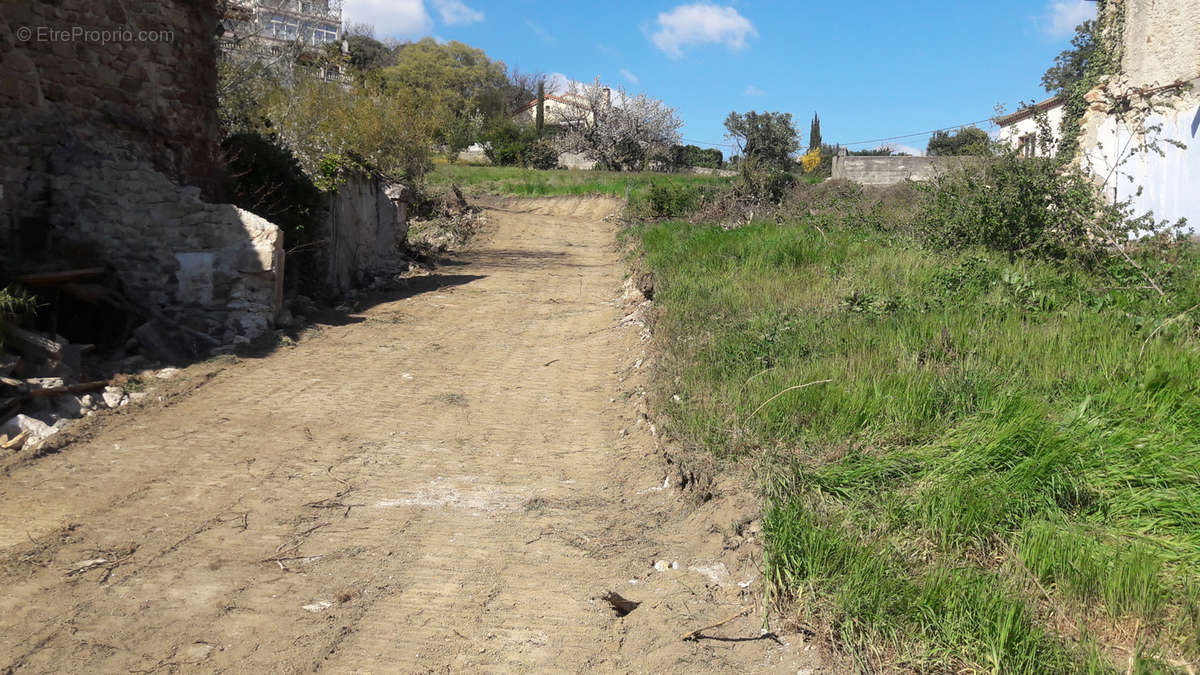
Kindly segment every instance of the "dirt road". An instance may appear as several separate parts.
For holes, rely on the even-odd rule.
[[[0,480],[0,665],[7,672],[293,672],[764,671],[824,670],[804,636],[772,623],[779,635],[763,637],[752,531],[734,522],[754,515],[751,503],[727,496],[702,504],[663,483],[670,473],[635,405],[645,346],[639,326],[620,326],[623,271],[614,244],[613,201],[558,199],[493,204],[490,234],[433,275],[411,280],[408,288],[267,357],[189,368],[192,391],[88,420],[79,440],[55,454],[13,465]],[[750,614],[706,633],[721,639],[683,642],[680,635],[744,610]],[[600,597],[610,590],[642,604],[622,618]]]

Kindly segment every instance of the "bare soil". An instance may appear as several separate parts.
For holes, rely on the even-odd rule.
[[[321,324],[294,347],[281,347],[265,357],[198,364],[139,404],[91,418],[55,454],[9,459],[0,487],[0,667],[6,672],[286,672],[324,670],[335,672],[619,671],[626,672],[824,672],[834,668],[814,637],[772,620],[764,636],[754,502],[739,491],[716,488],[708,501],[685,489],[651,432],[640,388],[647,366],[644,330],[620,319],[632,310],[620,300],[624,273],[614,242],[613,201],[590,199],[496,201],[487,209],[492,231],[433,274],[417,278],[360,312]],[[622,618],[604,598],[610,591],[638,605]],[[744,611],[745,615],[687,642],[680,636]]]

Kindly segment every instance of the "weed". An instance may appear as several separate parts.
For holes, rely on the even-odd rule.
[[[1147,671],[1200,656],[1200,491],[1200,326],[1190,310],[1200,303],[1200,261],[1188,246],[1134,252],[1135,264],[1162,271],[1166,297],[1145,285],[1141,272],[1119,256],[1085,267],[1073,256],[1042,255],[1054,245],[1032,234],[1033,247],[1001,249],[981,240],[945,245],[910,225],[914,206],[906,201],[798,185],[796,199],[779,206],[780,219],[731,228],[656,222],[632,229],[655,276],[656,336],[663,348],[655,398],[671,437],[721,457],[752,456],[763,485],[767,579],[776,595],[797,597],[827,620],[841,644],[867,662],[921,670],[975,669],[996,672],[1099,672],[1113,669],[1097,636],[1130,635],[1139,626],[1138,667]]]

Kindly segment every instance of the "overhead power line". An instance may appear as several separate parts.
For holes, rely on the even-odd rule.
[[[891,141],[930,135],[942,131],[950,131],[991,121],[993,118],[985,118],[985,119],[928,131],[883,138],[843,143],[839,144],[846,147],[857,145],[861,145]]]
[[[938,132],[955,130],[984,123],[991,122],[993,118],[987,118],[980,120],[941,128],[932,130],[882,138],[842,143],[836,144],[844,147],[881,143],[930,135]],[[737,144],[727,143],[717,143],[683,138],[685,142],[699,145],[724,147],[738,149]]]

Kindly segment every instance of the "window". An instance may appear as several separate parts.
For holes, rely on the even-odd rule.
[[[1020,136],[1018,147],[1018,153],[1025,157],[1033,157],[1037,155],[1036,149],[1037,141],[1037,133],[1032,133]]]

